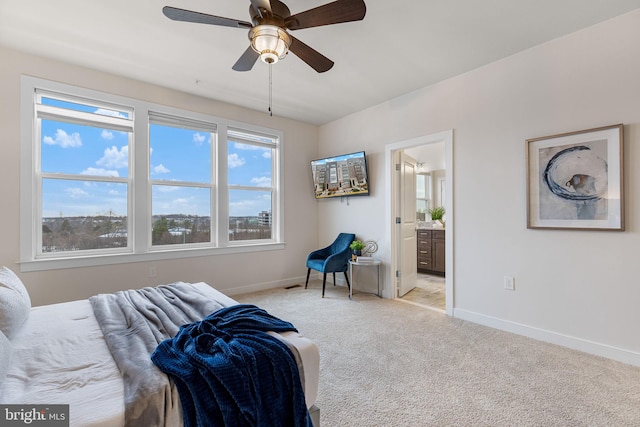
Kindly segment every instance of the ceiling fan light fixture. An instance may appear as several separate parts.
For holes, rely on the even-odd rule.
[[[285,57],[289,49],[292,39],[286,31],[279,27],[272,25],[258,25],[250,29],[249,36],[251,47],[259,54],[262,61],[268,64],[272,64]]]

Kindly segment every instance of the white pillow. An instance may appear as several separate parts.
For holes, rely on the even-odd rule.
[[[15,336],[27,319],[29,315],[31,307],[31,301],[27,291],[20,279],[9,268],[3,267],[0,270],[0,329],[6,337],[10,339]]]
[[[0,333],[0,387],[1,387],[5,379],[10,366],[11,359],[13,351],[13,348],[11,343],[1,331]]]

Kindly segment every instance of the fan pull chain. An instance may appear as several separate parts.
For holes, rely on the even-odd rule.
[[[272,107],[272,63],[269,63],[269,107],[268,109],[270,116],[273,116]]]

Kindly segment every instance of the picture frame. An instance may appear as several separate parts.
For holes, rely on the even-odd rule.
[[[526,140],[527,186],[527,229],[559,229],[624,231],[623,124],[608,126],[530,139]]]

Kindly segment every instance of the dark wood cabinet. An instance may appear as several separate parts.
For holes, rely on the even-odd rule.
[[[445,230],[417,230],[417,267],[419,272],[445,275]]]
[[[433,250],[433,270],[444,275],[445,271],[445,232],[442,230],[437,230],[433,232],[432,246]]]
[[[427,271],[432,270],[432,239],[431,230],[417,230],[417,265],[418,271]]]

